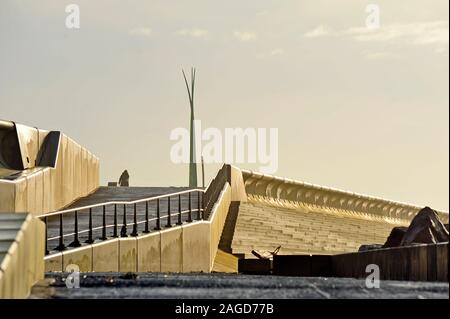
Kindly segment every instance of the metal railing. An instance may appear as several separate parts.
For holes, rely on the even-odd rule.
[[[174,220],[176,225],[180,225],[204,219],[205,215],[204,199],[206,190],[200,189],[193,189],[184,191],[131,201],[114,201],[63,210],[42,215],[38,217],[45,222],[46,241],[45,246],[46,255],[51,250],[62,251],[70,247],[80,247],[83,240],[87,244],[93,244],[97,238],[101,241],[119,237],[138,236],[140,231],[144,233],[150,233],[151,229],[156,230],[172,227]],[[79,214],[88,214],[87,224],[81,231]],[[52,223],[55,227],[50,228],[58,233],[49,235],[49,227]],[[129,221],[130,205],[132,214],[132,222]],[[73,229],[73,232],[65,233],[66,228]],[[108,218],[113,221],[111,225],[107,223]],[[71,237],[72,241],[66,246]],[[174,206],[178,208],[174,211]],[[85,223],[87,219],[82,219]],[[68,225],[68,221],[73,223]],[[131,227],[131,233],[128,232]]]
[[[212,210],[226,182],[230,183],[231,167],[225,164],[219,171],[206,190],[197,188],[169,194],[129,201],[113,201],[62,210],[38,216],[45,224],[45,234],[46,238],[45,247],[46,255],[50,250],[63,251],[70,247],[80,247],[82,243],[91,244],[98,240],[102,241],[111,238],[138,236],[140,232],[146,233],[172,227],[174,220],[176,225],[208,219]],[[129,217],[131,206],[132,222]],[[83,217],[87,213],[87,218],[80,218],[80,213]],[[69,228],[69,232],[64,232]]]

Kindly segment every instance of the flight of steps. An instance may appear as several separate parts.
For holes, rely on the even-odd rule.
[[[251,253],[252,249],[273,251],[276,247],[281,246],[280,254],[333,254],[357,251],[362,244],[383,244],[394,226],[407,226],[410,222],[406,220],[395,220],[367,215],[315,207],[315,208],[303,206],[289,208],[266,204],[250,200],[249,202],[240,204],[239,211],[234,232],[231,248],[233,254],[244,254],[246,258],[255,258]]]

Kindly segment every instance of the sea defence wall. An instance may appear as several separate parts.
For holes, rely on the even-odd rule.
[[[25,298],[29,295],[31,287],[38,281],[44,278],[44,254],[45,228],[43,222],[29,214],[19,213],[11,213],[9,214],[0,214],[0,298]]]
[[[43,130],[9,122],[11,125],[3,125],[3,131],[0,130],[0,213],[21,212],[28,212],[35,216],[63,208],[78,198],[85,196],[95,190],[99,184],[99,159],[89,151],[61,132]],[[11,145],[17,146],[12,149]]]
[[[405,203],[398,202],[375,197],[307,183],[290,179],[273,176],[245,170],[242,171],[247,195],[257,201],[262,200],[268,204],[284,207],[294,207],[299,203],[303,205],[318,208],[326,208],[330,210],[376,216],[386,219],[397,220],[405,220],[410,221],[422,207]],[[448,223],[449,216],[448,212],[438,211],[438,215],[444,223]]]
[[[247,198],[247,203],[241,202],[236,220],[230,248],[232,253],[247,258],[255,258],[252,250],[271,251],[280,246],[280,255],[318,254],[331,255],[356,252],[361,245],[374,244],[383,244],[394,227],[402,226],[407,227],[422,207],[320,186],[249,171],[242,172]],[[448,224],[448,212],[438,212],[441,221]]]
[[[50,272],[59,272],[77,268],[82,272],[210,272],[213,268],[214,262],[218,249],[218,245],[231,201],[232,193],[230,184],[226,182],[221,187],[220,193],[217,198],[207,220],[196,221],[133,237],[122,237],[80,247],[49,255],[45,257],[45,271]]]

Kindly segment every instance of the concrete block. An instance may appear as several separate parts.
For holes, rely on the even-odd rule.
[[[34,215],[36,214],[36,180],[35,175],[31,175],[33,176],[29,176],[26,178],[26,182],[27,202],[27,212],[30,213]]]
[[[81,272],[92,272],[92,245],[81,247],[73,249],[68,250],[63,252],[63,271],[65,271],[68,266],[73,264],[78,266]]]
[[[28,203],[27,196],[27,180],[26,178],[22,178],[20,179],[15,181],[15,207],[14,211],[17,212],[26,212],[28,211],[27,204]]]
[[[138,257],[137,266],[137,272],[161,272],[161,236],[159,231],[156,232],[137,237],[137,259]]]
[[[247,195],[245,189],[245,185],[243,179],[242,173],[240,169],[234,166],[231,166],[231,188],[232,192],[231,195],[231,199],[232,201],[236,201],[247,202]]]
[[[5,298],[4,295],[4,279],[3,270],[0,269],[0,299],[4,299]]]
[[[43,173],[42,171],[38,171],[34,176],[35,182],[35,215],[39,215],[43,213],[43,202],[44,194],[43,177]]]
[[[119,272],[137,272],[137,241],[136,237],[128,237],[126,238],[119,238]]]
[[[63,258],[62,253],[56,253],[49,255],[45,256],[44,260],[45,266],[45,272],[62,272],[63,270]]]
[[[45,223],[37,218],[33,218],[34,228],[34,241],[35,251],[34,255],[35,261],[35,279],[34,277],[35,282],[44,279],[45,265],[44,259],[45,253],[45,239],[46,241],[45,232]]]
[[[92,271],[97,272],[119,272],[119,240],[118,238],[98,243],[92,245],[93,253],[93,267]]]
[[[187,224],[182,226],[182,250],[183,254],[182,258],[183,264],[182,272],[210,272],[212,266],[211,263],[210,230],[210,224],[206,222],[195,223]]]
[[[14,288],[15,284],[14,279],[15,281],[14,274],[14,266],[12,261],[12,257],[8,254],[3,257],[3,259],[0,265],[0,270],[3,274],[3,290],[2,295],[3,293],[3,298],[8,299],[14,298]]]
[[[183,247],[182,242],[182,228],[178,227],[176,228],[166,229],[161,231],[161,272],[182,272],[183,270],[182,251]]]
[[[82,148],[81,153],[81,192],[82,196],[86,196],[88,193],[88,181],[87,183],[88,169],[87,150],[84,148]]]
[[[50,168],[46,168],[42,170],[43,176],[43,197],[42,199],[43,203],[42,207],[43,213],[49,213],[51,210],[51,202],[50,204],[51,198],[51,191],[52,187],[51,183]]]
[[[0,181],[0,213],[13,212],[15,211],[15,187],[14,183],[9,182],[5,181]]]

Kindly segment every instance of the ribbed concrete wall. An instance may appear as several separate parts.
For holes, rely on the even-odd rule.
[[[44,271],[44,259],[45,226],[41,221],[28,214],[0,214],[0,221],[0,298],[25,298],[29,295],[31,287],[39,280],[43,279]]]
[[[357,251],[362,244],[383,244],[394,226],[407,226],[410,221],[404,220],[375,217],[354,213],[333,211],[322,208],[303,206],[295,208],[285,208],[251,200],[247,203],[241,203],[231,246],[233,254],[245,254],[247,258],[255,258],[251,253],[252,249],[273,251],[276,247],[281,245],[280,254],[333,254]]]
[[[418,206],[375,197],[307,183],[290,179],[268,175],[264,175],[256,172],[242,170],[245,185],[245,189],[248,195],[256,199],[260,198],[279,206],[289,207],[292,204],[300,203],[315,207],[321,207],[338,211],[347,211],[362,214],[367,214],[384,218],[393,218],[405,220],[411,220],[422,207]],[[437,211],[440,217],[444,223],[448,223],[449,216],[448,212]]]
[[[383,244],[394,226],[408,226],[413,218],[422,207],[310,184],[288,179],[246,171],[242,171],[243,178],[247,195],[247,203],[241,203],[231,246],[233,254],[244,254],[249,258],[255,257],[251,254],[252,249],[261,250],[273,250],[278,246],[282,246],[280,254],[334,254],[357,251],[362,244]],[[444,223],[448,223],[448,212],[437,212]]]
[[[57,210],[66,206],[79,197],[85,196],[95,190],[99,184],[99,159],[87,150],[65,135],[61,134],[57,159],[55,167],[37,167],[25,172],[25,176],[12,180],[0,179],[0,213],[5,212],[29,212],[35,216]]]

